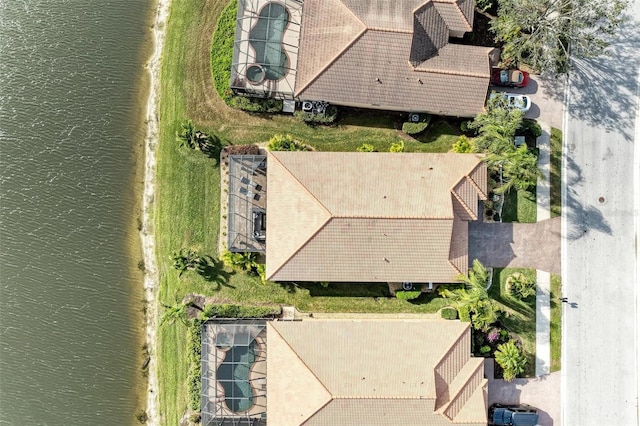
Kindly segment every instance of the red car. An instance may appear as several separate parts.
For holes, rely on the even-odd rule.
[[[509,69],[493,68],[491,72],[491,83],[495,85],[514,87],[524,87],[528,84],[529,80],[529,75],[527,72],[516,69]]]

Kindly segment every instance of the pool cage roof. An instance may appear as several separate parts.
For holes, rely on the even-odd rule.
[[[267,183],[266,170],[267,164],[265,155],[230,155],[229,160],[228,217],[228,237],[227,246],[230,252],[264,252],[266,248],[266,187]]]
[[[202,371],[201,422],[204,426],[266,426],[266,348],[266,319],[221,319],[207,321],[202,325],[201,348]]]
[[[303,0],[239,0],[238,7],[231,75],[231,88],[238,92],[242,92],[259,96],[293,99],[295,91],[295,79],[300,35]]]

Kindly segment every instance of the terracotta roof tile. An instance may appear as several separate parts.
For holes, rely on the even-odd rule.
[[[306,0],[303,10],[302,31],[295,93],[301,99],[317,99],[345,105],[463,116],[473,116],[483,109],[489,82],[489,48],[448,44],[449,29],[471,28],[473,20],[473,0],[463,0],[437,3],[421,0],[393,1],[381,0]]]
[[[475,186],[466,181],[466,176],[482,165],[482,156],[474,154],[349,153],[310,152],[274,152],[269,154],[267,220],[267,277],[272,280],[385,282],[390,281],[435,282],[453,282],[460,272],[465,272],[466,222],[454,229],[454,219],[467,219],[471,216],[456,216],[451,193],[454,188],[462,188],[465,201],[473,205],[478,197]],[[467,184],[458,185],[461,180]]]
[[[447,28],[450,30],[468,32],[473,30],[470,24],[456,2],[435,0],[433,3],[439,14],[446,23]]]
[[[440,69],[438,73],[414,70],[409,61],[413,35],[409,34],[378,31],[366,31],[354,44],[348,47],[332,65],[324,70],[313,82],[302,91],[296,90],[298,96],[304,99],[321,99],[339,104],[373,108],[385,108],[394,110],[426,112],[437,114],[464,116],[473,116],[483,109],[489,82],[489,62],[486,58],[486,76],[456,75]],[[478,47],[482,52],[486,52],[485,48]]]
[[[482,379],[482,359],[470,358],[470,333],[469,324],[456,321],[429,320],[327,320],[313,319],[300,322],[272,322],[268,328],[268,421],[280,425],[302,424],[306,426],[350,426],[356,424],[386,426],[404,425],[414,426],[476,425],[486,423],[486,380]],[[454,388],[452,396],[446,396],[447,409],[457,411],[452,422],[435,408],[436,382],[447,372],[441,369],[444,362],[453,368],[447,380]],[[322,389],[326,389],[329,395],[328,402]],[[273,340],[277,348],[272,351]],[[324,388],[316,387],[320,382]],[[310,404],[304,398],[311,398]]]

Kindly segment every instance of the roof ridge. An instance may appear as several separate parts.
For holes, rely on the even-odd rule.
[[[414,216],[367,216],[337,215],[332,215],[331,219],[370,219],[393,220],[453,220],[453,212],[451,216],[434,217]]]
[[[480,194],[486,199],[488,197],[487,195],[473,178],[471,178],[471,174],[476,171],[478,167],[482,165],[482,163],[478,163],[465,177],[469,180],[478,192]]]
[[[282,263],[270,276],[271,277],[275,276],[277,273],[283,269],[285,265],[286,265],[306,246],[315,238],[315,236],[328,226],[328,224],[335,218],[330,217],[327,221],[318,228],[314,233],[310,234],[310,237],[306,239],[302,245],[292,252],[291,256],[290,256],[284,261]]]
[[[378,395],[359,395],[361,396],[355,395],[332,395],[333,399],[368,399],[372,400],[379,399],[409,400],[435,400],[435,397],[429,397],[420,395],[408,396],[402,396],[392,395],[388,396]]]
[[[266,278],[271,279],[276,274],[306,245],[316,234],[328,224],[333,216],[332,214],[322,202],[300,181],[278,157],[277,155],[270,151],[269,152],[271,159],[275,160],[284,171],[290,176],[297,186],[301,187],[306,194],[328,215],[328,218],[312,233],[310,238],[306,238],[303,244],[291,252],[291,255],[285,258],[277,269]]]
[[[467,25],[468,31],[472,31],[473,29],[469,21],[460,8],[457,1],[455,0],[432,0],[433,3],[445,3],[454,5],[456,11]]]
[[[459,335],[455,338],[454,342],[450,345],[440,358],[437,359],[434,365],[434,370],[438,367],[449,353],[455,348],[462,337],[466,334],[469,329],[470,331],[470,326],[467,326],[462,329]]]
[[[362,37],[362,36],[367,30],[367,26],[345,3],[341,0],[337,0],[353,17],[357,22],[361,24],[362,30],[341,50],[322,67],[318,71],[315,75],[314,75],[301,87],[295,90],[295,95],[298,96],[306,89],[316,80],[348,49],[358,40]]]
[[[298,360],[305,366],[308,371],[325,390],[330,397],[319,409],[309,415],[305,421],[309,420],[330,403],[333,399],[333,395],[325,385],[318,377],[312,369],[308,365],[299,355],[295,349],[291,346],[289,342],[272,323],[271,327],[279,336],[282,341],[291,351]]]
[[[470,216],[476,220],[478,219],[477,214],[474,213],[471,209],[459,195],[455,190],[456,189],[451,189],[451,192],[453,196],[457,199]],[[454,188],[458,186],[460,184],[460,180],[454,187]]]
[[[489,74],[484,74],[472,72],[464,71],[457,71],[445,69],[429,68],[422,66],[429,60],[435,56],[431,56],[431,57],[427,59],[414,68],[414,71],[422,72],[426,72],[438,74],[455,75],[471,77],[486,78]],[[409,62],[410,66],[412,64]]]
[[[467,377],[463,378],[455,389],[449,389],[454,392],[450,396],[449,400],[439,411],[447,418],[453,421],[453,420],[459,412],[462,407],[459,407],[456,413],[452,415],[448,412],[454,403],[460,398],[464,397],[463,393],[468,386],[475,380],[480,372],[484,367],[484,359],[470,357],[465,365],[465,366],[470,365],[470,363],[475,361],[477,365],[469,372]],[[468,400],[471,395],[469,395],[464,402],[463,407]],[[455,384],[455,379],[451,382]],[[464,369],[464,366],[461,371],[461,373]]]

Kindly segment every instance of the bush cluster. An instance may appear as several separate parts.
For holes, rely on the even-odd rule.
[[[417,290],[411,291],[399,290],[401,291],[396,291],[396,298],[400,299],[401,300],[412,300],[416,299],[420,296],[421,292],[421,291]]]
[[[211,305],[206,305],[203,311],[202,316],[207,319],[215,317],[220,318],[263,318],[270,317],[280,314],[280,307],[266,306],[248,306],[228,304],[213,304]]]
[[[443,308],[441,311],[441,317],[444,319],[450,320],[454,320],[458,318],[458,313],[456,309],[452,308]]]
[[[334,123],[337,117],[338,111],[337,107],[333,105],[329,105],[326,110],[324,114],[320,114],[312,113],[304,111],[294,111],[294,117],[308,124],[329,124]]]
[[[431,115],[422,115],[421,113],[421,117],[419,122],[404,122],[402,128],[403,132],[409,135],[417,135],[425,131],[429,124],[431,120]]]
[[[189,404],[191,409],[199,412],[201,408],[201,330],[202,320],[194,319],[189,327],[187,347],[189,367],[187,380],[188,386]]]
[[[290,134],[285,135],[277,134],[272,137],[269,141],[267,146],[268,150],[273,151],[313,151],[312,147],[304,143],[294,139]]]
[[[229,99],[228,105],[248,112],[265,113],[270,113],[281,112],[283,107],[283,101],[278,99],[268,98],[258,98],[239,96],[234,96]]]

